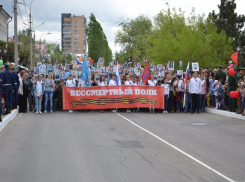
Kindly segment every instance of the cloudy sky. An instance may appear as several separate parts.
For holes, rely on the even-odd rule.
[[[94,13],[96,17],[101,24],[107,37],[110,46],[113,52],[120,49],[120,47],[114,45],[114,41],[115,33],[118,29],[117,23],[121,17],[126,18],[134,18],[141,14],[147,15],[151,19],[163,9],[167,10],[167,2],[171,8],[180,8],[185,11],[186,16],[189,15],[193,7],[195,8],[196,14],[200,14],[204,13],[207,15],[210,11],[214,10],[218,13],[218,8],[217,6],[220,2],[220,0],[207,0],[203,1],[197,0],[125,0],[121,1],[115,0],[33,0],[31,9],[34,23],[34,28],[41,24],[42,22],[46,22],[36,30],[36,38],[40,40],[40,35],[51,31],[51,35],[43,35],[41,39],[45,39],[49,42],[55,42],[60,43],[59,39],[61,38],[61,13],[69,13],[77,15],[84,15],[88,19],[90,14]],[[19,3],[18,8],[18,31],[23,29],[28,28],[23,22],[28,23],[28,19],[29,9]],[[1,4],[3,4],[3,8],[13,17],[13,9],[12,11],[13,0],[1,0]],[[236,0],[237,6],[236,12],[239,14],[244,14],[243,8],[245,7],[245,0]],[[9,26],[9,36],[13,36],[14,30],[13,20]],[[32,0],[17,0],[20,2],[24,2],[29,5]]]

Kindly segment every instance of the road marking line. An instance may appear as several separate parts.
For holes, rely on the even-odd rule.
[[[219,172],[206,164],[201,161],[190,155],[178,148],[166,141],[149,131],[133,122],[127,118],[118,113],[117,114],[132,124],[146,132],[154,137],[158,139],[169,146],[173,148],[179,152],[193,160],[210,170],[230,182],[235,182],[235,181]]]

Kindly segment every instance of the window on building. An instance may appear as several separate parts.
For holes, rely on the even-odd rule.
[[[74,22],[76,26],[77,24],[78,26],[78,22]]]
[[[75,49],[79,49],[79,47],[78,46],[74,46]]]
[[[78,30],[76,30],[73,32],[78,33]]]
[[[78,38],[74,38],[74,41],[79,41],[79,39]]]
[[[76,42],[75,41],[74,45],[78,45],[80,43]]]
[[[75,37],[78,37],[80,35],[76,34],[75,33]]]
[[[78,26],[76,26],[73,28],[78,29]]]

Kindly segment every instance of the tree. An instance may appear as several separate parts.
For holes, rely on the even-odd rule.
[[[150,34],[152,31],[152,24],[151,20],[147,17],[143,15],[141,15],[131,20],[128,19],[124,21],[123,17],[120,21],[119,26],[121,29],[116,33],[115,40],[115,44],[119,44],[122,48],[121,55],[124,55],[123,58],[125,61],[127,57],[132,56],[135,61],[143,61],[146,55],[146,41],[145,36]]]
[[[210,23],[210,19],[205,19],[204,15],[200,16],[195,16],[194,8],[191,15],[189,18],[185,18],[184,14],[181,10],[177,11],[174,9],[167,8],[169,9],[167,11],[163,10],[154,18],[155,22],[155,25],[152,33],[148,35],[148,45],[147,49],[148,59],[153,61],[158,64],[162,64],[166,63],[171,60],[177,62],[182,59],[184,68],[186,66],[188,61],[193,62],[199,62],[200,67],[209,67],[216,66],[220,64],[225,66],[225,60],[227,60],[232,53],[231,38],[227,38],[224,31],[217,33],[217,28],[214,24]]]
[[[232,38],[233,40],[233,49],[236,50],[238,46],[238,38],[241,33],[241,29],[244,27],[245,17],[244,15],[237,15],[237,13],[235,13],[236,7],[236,5],[235,0],[221,0],[221,2],[219,6],[218,4],[219,12],[217,15],[214,10],[213,12],[208,15],[212,17],[213,17],[213,22],[217,27],[218,28],[217,30],[219,34],[222,30],[224,30],[227,36]]]
[[[238,39],[239,49],[239,54],[238,59],[239,67],[245,67],[245,29],[240,35]]]
[[[96,19],[95,15],[92,13],[89,18],[90,18],[90,21],[85,31],[88,38],[87,40],[88,42],[88,56],[92,58],[96,63],[99,58],[100,57],[104,57],[105,63],[106,64],[108,64],[111,60],[112,62],[112,52],[110,48],[106,37],[100,24]]]

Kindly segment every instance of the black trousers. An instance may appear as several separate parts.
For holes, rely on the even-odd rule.
[[[26,112],[25,109],[25,96],[23,95],[18,95],[19,99],[18,98],[19,108],[19,113],[25,113]]]
[[[191,94],[192,104],[192,112],[195,112],[197,109],[197,112],[199,112],[200,106],[200,99],[199,94]]]

